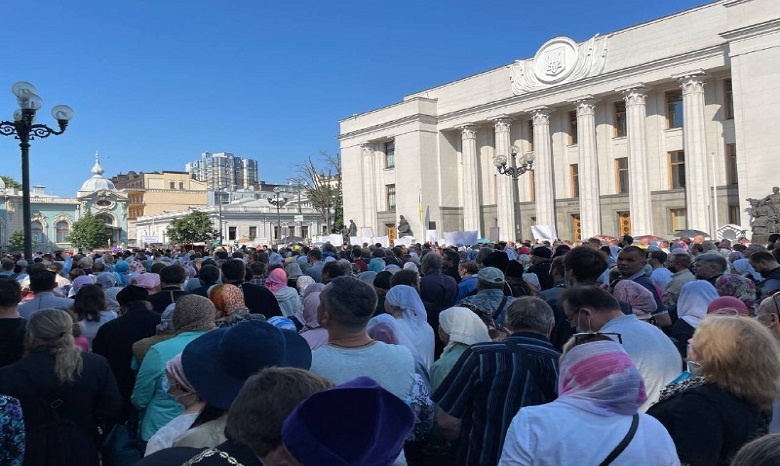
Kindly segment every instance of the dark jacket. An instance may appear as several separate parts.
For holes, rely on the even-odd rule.
[[[729,465],[734,454],[746,443],[759,436],[766,435],[770,414],[713,384],[709,383],[677,394],[650,407],[647,413],[660,421],[668,431],[675,444],[680,461],[694,466],[707,465]]]
[[[760,284],[760,298],[765,298],[769,296],[774,292],[780,289],[780,267],[774,269],[768,273],[764,276],[765,280]]]
[[[21,359],[24,351],[23,342],[26,329],[27,320],[20,318],[11,318],[7,319],[0,319],[0,367],[11,364]]]
[[[241,464],[245,466],[262,466],[261,462],[247,446],[229,440],[213,448],[208,449],[204,448],[174,447],[161,450],[154,453],[137,462],[134,466],[158,466],[178,465],[191,461],[199,466],[218,465],[232,465]]]
[[[453,278],[444,274],[440,271],[436,271],[425,275],[420,279],[420,295],[427,312],[427,320],[433,329],[438,329],[439,321],[439,313],[455,304],[457,298],[458,290],[457,284]],[[443,350],[445,344],[437,336],[435,339],[435,356],[440,355]]]
[[[54,373],[55,359],[45,348],[30,353],[15,364],[0,368],[0,393],[12,396],[20,400],[23,412],[26,434],[26,449],[23,465],[28,466],[70,464],[75,465],[98,466],[98,457],[95,441],[96,421],[103,420],[110,421],[119,413],[122,403],[115,379],[105,358],[91,353],[81,353],[83,368],[80,376],[72,383],[61,384]],[[67,427],[56,429],[63,444],[53,452],[51,441],[53,437],[52,430],[44,431],[43,427],[58,419]],[[56,401],[57,408],[51,408]]]
[[[527,271],[529,273],[533,273],[537,275],[540,284],[541,290],[547,290],[553,287],[554,283],[552,277],[550,276],[551,262],[549,261],[545,261],[531,266]]]
[[[180,286],[166,286],[160,291],[150,296],[148,300],[152,305],[154,311],[161,313],[171,304],[175,302],[179,297],[190,294],[190,292],[183,291]]]
[[[116,379],[120,393],[125,401],[120,419],[125,420],[131,406],[129,399],[135,385],[135,373],[131,369],[131,362],[133,355],[132,347],[135,342],[154,335],[161,318],[160,314],[146,309],[146,301],[129,302],[127,312],[123,315],[102,325],[99,329],[92,343],[92,349],[93,353],[102,355],[106,358]]]
[[[208,298],[208,289],[218,284],[217,282],[212,282],[214,283],[209,283],[200,287],[197,288],[191,291],[192,294],[194,294]]]

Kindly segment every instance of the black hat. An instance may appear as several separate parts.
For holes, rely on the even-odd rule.
[[[133,285],[128,285],[116,294],[116,299],[120,306],[123,306],[131,302],[136,301],[148,301],[149,295],[145,288]]]
[[[509,257],[505,252],[501,251],[496,251],[487,256],[484,260],[482,264],[486,267],[494,267],[498,269],[503,272],[505,272],[509,262]]]

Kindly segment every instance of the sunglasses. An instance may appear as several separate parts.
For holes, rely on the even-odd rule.
[[[598,336],[615,337],[620,344],[623,345],[622,334],[613,332],[584,332],[582,333],[577,333],[573,335],[574,339],[575,345],[583,344],[596,339],[594,338]]]

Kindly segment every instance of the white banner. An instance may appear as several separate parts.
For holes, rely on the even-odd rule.
[[[403,245],[408,247],[416,242],[414,237],[412,236],[405,236],[401,238],[396,238],[393,242],[394,245]]]
[[[437,230],[426,230],[425,239],[426,242],[432,242],[434,243],[439,241],[439,236]]]
[[[382,236],[380,237],[375,237],[371,238],[370,243],[370,244],[374,244],[379,243],[384,247],[388,247],[390,246],[389,241],[389,237],[387,236]]]
[[[140,240],[144,243],[148,243],[150,244],[159,242],[157,236],[151,235],[143,235]]]
[[[367,243],[371,244],[372,237],[367,237],[353,236],[355,237],[350,237],[350,244],[353,245],[361,246],[364,244],[362,243]]]
[[[456,231],[454,232],[444,232],[445,240],[445,244],[452,246],[469,246],[477,244],[477,242],[479,231]]]
[[[553,241],[557,239],[557,234],[555,226],[541,225],[535,225],[531,227],[533,236],[535,240],[546,240]]]
[[[360,230],[358,237],[368,238],[372,238],[374,236],[373,233],[373,229],[370,227],[361,227]]]

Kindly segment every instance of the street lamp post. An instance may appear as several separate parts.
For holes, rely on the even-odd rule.
[[[274,194],[267,197],[267,201],[272,205],[276,207],[277,213],[277,226],[279,234],[279,240],[281,240],[282,232],[281,227],[281,223],[280,208],[288,203],[288,199],[280,197],[284,190],[279,187],[273,189]]]
[[[75,116],[75,112],[69,107],[64,105],[58,105],[52,108],[51,114],[58,121],[59,131],[42,124],[34,124],[36,112],[43,107],[43,101],[37,94],[36,88],[28,82],[21,81],[12,85],[12,92],[17,98],[17,102],[20,108],[13,113],[14,121],[0,121],[0,134],[7,136],[15,135],[16,139],[20,140],[22,172],[24,245],[24,258],[30,260],[32,256],[31,209],[29,170],[29,141],[39,138],[45,138],[51,135],[59,135],[64,132],[70,120]]]
[[[507,166],[507,155],[500,154],[495,156],[493,162],[496,167],[499,174],[504,175],[511,176],[513,180],[512,185],[512,203],[515,216],[515,237],[520,239],[521,235],[520,228],[520,214],[518,211],[518,203],[519,197],[517,181],[520,177],[528,171],[533,169],[534,156],[532,152],[520,157],[520,165],[517,164],[517,155],[519,150],[516,146],[512,146],[510,150],[511,160],[511,165]]]

